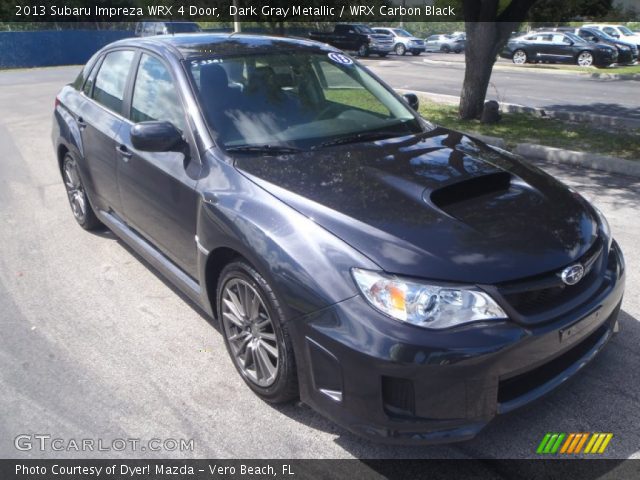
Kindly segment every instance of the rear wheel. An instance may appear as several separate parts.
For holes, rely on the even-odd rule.
[[[102,226],[89,202],[88,197],[80,176],[76,160],[68,152],[63,159],[62,170],[63,179],[69,202],[74,217],[79,225],[86,230],[93,230]]]
[[[399,43],[395,45],[394,49],[396,54],[400,56],[404,56],[406,53],[406,48],[404,44],[400,43]]]
[[[265,279],[252,267],[244,261],[236,261],[226,266],[221,273],[217,296],[217,313],[220,320],[226,346],[236,368],[247,385],[259,396],[268,402],[279,403],[290,401],[298,396],[298,388],[292,344],[282,309],[274,292]]]
[[[411,52],[413,56],[417,56],[421,55],[421,52],[419,51],[413,51]]]
[[[587,51],[583,51],[578,55],[577,60],[577,64],[580,66],[585,67],[592,66],[594,62],[593,54]]]
[[[514,52],[512,60],[514,64],[522,65],[523,64],[527,63],[528,60],[526,52],[523,50],[519,49]]]
[[[368,57],[369,55],[369,49],[368,45],[363,43],[359,48],[358,51],[358,55],[361,57]]]
[[[447,45],[443,45],[441,48],[441,50],[443,53],[447,53],[447,54],[451,52],[451,48]]]

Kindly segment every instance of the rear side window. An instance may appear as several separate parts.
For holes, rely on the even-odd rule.
[[[135,123],[156,120],[170,122],[179,129],[183,131],[185,126],[184,115],[179,96],[170,74],[165,65],[155,57],[143,54],[139,65],[134,88],[131,109],[131,120]]]
[[[112,52],[107,54],[98,72],[93,90],[92,98],[97,102],[103,105],[107,108],[117,113],[121,113],[127,79],[134,56],[134,51],[123,51]]]

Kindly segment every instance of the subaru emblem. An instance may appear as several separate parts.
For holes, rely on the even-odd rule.
[[[561,272],[561,278],[564,283],[568,285],[574,285],[578,283],[582,279],[584,275],[584,268],[581,264],[577,264],[568,267]]]

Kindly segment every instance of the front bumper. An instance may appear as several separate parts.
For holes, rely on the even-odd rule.
[[[391,43],[387,44],[383,44],[373,42],[369,44],[369,49],[370,53],[388,53],[393,51],[394,45]]]
[[[294,335],[302,401],[356,434],[387,443],[415,444],[452,442],[471,439],[497,415],[511,411],[540,397],[566,381],[598,353],[611,337],[616,323],[624,289],[624,262],[618,247],[612,249],[612,271],[607,270],[607,284],[587,302],[569,313],[535,326],[524,326],[511,321],[489,322],[468,325],[445,331],[431,331],[401,323],[376,312],[359,295],[295,322]]]

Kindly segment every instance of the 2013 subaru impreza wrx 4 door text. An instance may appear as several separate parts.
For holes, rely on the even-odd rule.
[[[191,34],[119,41],[104,48],[89,61],[73,84],[63,88],[56,99],[52,138],[74,217],[87,230],[104,224],[218,320],[231,358],[245,383],[265,401],[283,402],[298,398],[355,433],[389,442],[444,442],[473,438],[492,418],[536,399],[564,382],[597,354],[615,330],[624,288],[624,260],[603,215],[573,190],[516,157],[463,134],[432,125],[418,115],[415,95],[399,96],[354,59],[331,47],[310,41],[242,35]]]

